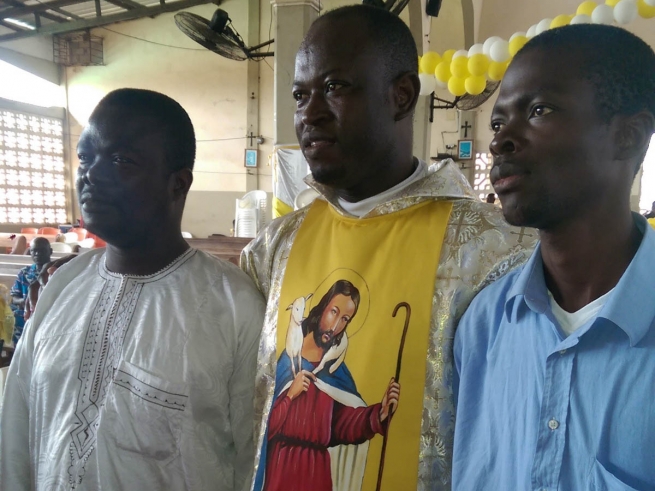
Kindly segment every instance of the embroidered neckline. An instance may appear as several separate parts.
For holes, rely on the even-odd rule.
[[[102,262],[102,266],[103,272],[110,276],[118,278],[124,278],[140,280],[147,280],[152,279],[162,274],[180,264],[189,257],[196,252],[196,249],[189,247],[186,251],[177,257],[171,262],[156,272],[151,274],[145,275],[123,274],[113,272],[108,269],[106,263],[106,252],[104,255]]]

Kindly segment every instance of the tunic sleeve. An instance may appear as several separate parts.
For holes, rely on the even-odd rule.
[[[28,404],[30,397],[30,385],[33,361],[34,334],[37,327],[29,321],[12,360],[5,387],[2,408],[0,412],[0,489],[16,491],[28,491],[32,489],[30,453],[29,422],[30,412]]]
[[[250,489],[250,480],[253,471],[254,451],[254,440],[253,436],[254,420],[254,408],[253,404],[257,353],[263,322],[265,304],[259,293],[253,287],[240,292],[236,299],[236,311],[243,314],[241,319],[236,318],[237,338],[237,344],[232,375],[229,384],[229,392],[230,422],[236,451],[236,455],[234,467],[235,471],[234,490]]]
[[[353,408],[336,403],[335,405],[332,436],[329,446],[334,446],[344,444],[360,444],[371,439],[377,434],[384,434],[385,426],[381,424],[379,420],[380,404],[365,407]]]

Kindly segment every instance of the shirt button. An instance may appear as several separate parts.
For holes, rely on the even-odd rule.
[[[556,419],[552,418],[548,423],[548,427],[552,430],[554,430],[558,429],[559,425],[559,423]]]
[[[559,352],[560,355],[564,355],[565,354],[567,350],[565,349],[561,350]]]

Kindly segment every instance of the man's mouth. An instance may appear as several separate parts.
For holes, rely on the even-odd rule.
[[[528,173],[521,167],[512,163],[501,163],[503,164],[494,165],[490,173],[490,181],[496,193],[500,195],[516,190],[521,185]]]

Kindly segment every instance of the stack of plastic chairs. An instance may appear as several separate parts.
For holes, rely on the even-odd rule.
[[[239,237],[254,238],[259,231],[266,225],[267,220],[268,204],[267,195],[265,191],[257,190],[246,193],[241,199],[236,199],[235,226],[235,236]]]

